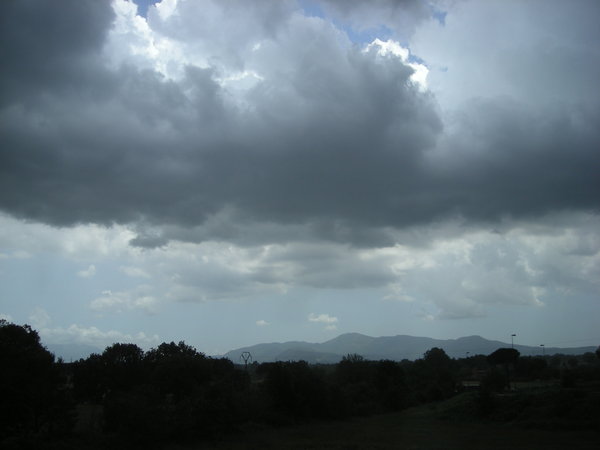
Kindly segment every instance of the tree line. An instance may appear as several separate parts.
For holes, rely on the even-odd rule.
[[[534,379],[559,375],[548,363],[549,359],[521,357],[515,349],[500,349],[488,356],[479,355],[462,359],[450,359],[442,349],[432,348],[416,361],[369,361],[356,354],[347,355],[338,364],[310,365],[303,361],[274,362],[239,366],[228,359],[208,357],[186,343],[164,343],[146,352],[135,344],[115,343],[101,353],[70,363],[58,360],[41,344],[38,333],[27,325],[21,326],[0,320],[0,400],[0,445],[6,448],[18,448],[23,441],[42,439],[46,442],[91,435],[130,447],[137,445],[146,447],[162,442],[179,442],[218,439],[257,424],[264,426],[280,426],[307,421],[337,419],[396,411],[415,405],[449,398],[462,390],[461,379],[478,378],[486,391],[500,391],[510,386],[510,377]]]

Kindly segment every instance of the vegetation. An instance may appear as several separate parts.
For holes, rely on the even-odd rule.
[[[303,361],[278,362],[237,366],[227,359],[208,357],[183,342],[164,343],[146,352],[134,344],[115,343],[102,352],[69,364],[58,361],[41,344],[37,332],[27,325],[20,326],[1,321],[0,326],[1,399],[0,448],[69,448],[142,448],[158,447],[169,444],[188,445],[200,442],[221,442],[254,429],[307,426],[401,411],[421,405],[446,405],[439,418],[507,422],[530,427],[574,428],[595,429],[600,415],[600,363],[593,353],[576,358],[555,356],[543,358],[521,357],[511,349],[500,349],[487,357],[480,355],[462,359],[450,359],[442,349],[432,348],[416,361],[369,361],[356,354],[347,355],[339,364],[311,365]]]
[[[51,433],[57,435],[67,432],[72,425],[70,412],[72,405],[69,401],[61,373],[64,366],[61,362],[55,363],[54,356],[41,345],[38,333],[29,326],[17,326],[0,319],[0,443],[4,440],[10,440],[17,436],[28,436]]]

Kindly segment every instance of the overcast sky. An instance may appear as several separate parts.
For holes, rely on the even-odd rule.
[[[375,336],[403,334],[449,339],[475,334],[488,338],[531,345],[579,346],[600,344],[600,26],[600,2],[593,0],[470,1],[466,0],[297,1],[121,0],[1,1],[0,11],[0,317],[37,328],[45,343],[85,343],[102,347],[123,340],[148,348],[165,341],[183,340],[209,355],[260,342],[299,340],[322,342],[347,331]]]

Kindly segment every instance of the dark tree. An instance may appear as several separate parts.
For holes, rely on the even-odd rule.
[[[342,357],[342,362],[353,363],[361,363],[365,361],[365,358],[361,355],[354,353],[352,354],[348,354]]]
[[[425,352],[423,359],[427,366],[433,370],[447,370],[451,368],[452,362],[451,358],[446,354],[444,350],[436,347],[434,347],[429,350]]]
[[[81,359],[70,366],[72,367],[74,391],[77,401],[84,402],[100,403],[106,392],[106,383],[105,368],[101,355],[94,353],[85,359]]]
[[[434,347],[424,353],[423,358],[417,360],[412,363],[400,363],[405,367],[408,383],[411,387],[410,392],[411,398],[411,403],[418,403],[436,401],[452,396],[455,392],[456,388],[455,361],[448,357],[444,350],[436,347]]]
[[[531,380],[541,378],[546,370],[548,365],[545,359],[537,357],[519,357],[515,364],[515,370],[518,376]]]
[[[499,348],[487,357],[488,362],[492,365],[499,365],[514,364],[517,360],[520,355],[519,351],[513,348]]]
[[[106,348],[100,358],[104,371],[105,378],[104,382],[107,389],[113,390],[131,390],[134,386],[142,384],[142,363],[144,354],[143,350],[134,344],[117,343]]]
[[[385,410],[397,411],[407,404],[407,388],[404,370],[400,366],[397,362],[389,360],[383,360],[376,363],[375,384],[379,395],[380,403],[384,406]]]
[[[263,363],[258,368],[258,374],[263,375],[262,389],[267,398],[268,411],[267,420],[271,422],[280,424],[302,419],[321,417],[328,417],[331,412],[331,406],[328,402],[328,391],[321,372],[314,367],[309,366],[306,361],[284,362],[279,361],[272,363]]]
[[[100,402],[109,392],[128,391],[144,383],[143,357],[144,351],[135,344],[116,343],[106,348],[101,355],[94,354],[73,364],[73,378],[75,394],[79,401],[85,401]]]
[[[494,366],[501,365],[505,368],[506,378],[506,386],[510,387],[510,365],[514,366],[518,359],[520,355],[519,351],[513,348],[500,348],[488,355],[487,359],[488,363]]]
[[[56,431],[59,427],[64,428],[68,423],[68,407],[64,393],[61,389],[63,382],[58,366],[54,361],[54,355],[41,345],[38,333],[27,325],[19,326],[0,319],[0,436],[21,436]]]
[[[370,368],[371,362],[366,360],[363,356],[356,354],[348,354],[341,359],[336,368],[337,382],[343,385],[346,384],[367,381],[370,374]]]
[[[204,354],[199,352],[193,347],[181,341],[177,345],[173,342],[160,344],[157,348],[149,350],[144,357],[151,383],[158,388],[163,395],[169,394],[179,398],[191,392],[195,386],[202,385],[211,379],[211,364]]]

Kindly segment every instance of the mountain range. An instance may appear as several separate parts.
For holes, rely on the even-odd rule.
[[[312,363],[338,363],[346,354],[358,354],[369,360],[376,360],[387,359],[399,361],[403,359],[413,360],[421,358],[426,351],[434,347],[442,348],[451,358],[462,358],[479,354],[487,355],[500,348],[512,345],[499,341],[489,340],[479,336],[470,336],[445,340],[404,335],[377,337],[372,337],[357,333],[347,333],[322,343],[312,343],[300,341],[295,341],[280,343],[264,343],[232,350],[223,356],[239,364],[242,352],[250,352],[252,360],[260,363],[265,362],[302,360]],[[581,354],[595,351],[596,347],[583,347],[569,348],[529,346],[515,344],[514,347],[524,356],[545,354],[550,355],[557,353],[571,355]]]
[[[239,364],[242,352],[250,352],[254,361],[263,362],[303,360],[312,363],[338,363],[346,354],[358,354],[370,360],[389,359],[399,361],[403,359],[415,360],[422,357],[425,352],[434,347],[442,348],[450,357],[457,358],[479,354],[487,355],[501,347],[510,347],[510,343],[486,339],[480,336],[470,336],[445,340],[404,335],[377,337],[372,337],[357,333],[347,333],[322,343],[312,343],[300,341],[293,341],[281,343],[264,343],[232,350],[223,356]],[[77,344],[50,344],[46,347],[58,357],[67,362],[89,357],[90,353],[102,353],[103,349],[89,345]],[[544,350],[546,355],[559,354],[573,355],[594,352],[597,348],[592,346],[569,348],[550,347],[528,346],[515,344],[514,346],[523,356],[541,355]]]

